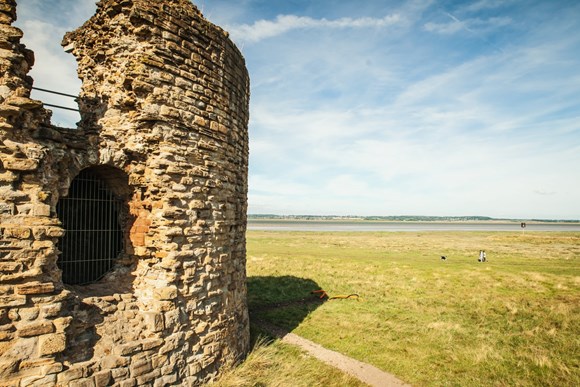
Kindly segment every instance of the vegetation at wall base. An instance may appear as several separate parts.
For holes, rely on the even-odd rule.
[[[302,387],[325,386],[364,387],[366,384],[314,358],[298,348],[267,337],[264,332],[254,331],[253,336],[255,340],[252,350],[242,365],[228,371],[210,386],[215,387],[283,386]]]

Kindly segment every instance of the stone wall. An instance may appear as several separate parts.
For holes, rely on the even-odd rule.
[[[17,16],[15,0],[0,0],[0,386],[57,385],[83,386],[196,385],[212,379],[221,367],[241,361],[249,347],[249,332],[245,280],[245,240],[247,193],[249,81],[243,58],[224,31],[208,22],[188,0],[100,0],[96,14],[78,30],[66,35],[62,45],[78,59],[78,73],[83,82],[79,103],[82,118],[75,130],[52,127],[49,112],[40,102],[29,98],[33,81],[27,74],[34,61],[33,53],[19,43],[23,33],[11,25]],[[123,202],[124,247],[113,270],[92,285],[65,285],[57,265],[59,241],[66,232],[55,211],[61,197],[67,196],[71,181],[85,168],[94,169]]]

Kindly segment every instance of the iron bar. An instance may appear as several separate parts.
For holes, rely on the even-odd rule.
[[[32,87],[32,89],[48,93],[55,94],[68,97],[75,98],[75,99],[79,97],[78,96],[64,93],[41,88],[36,87]]]
[[[43,104],[43,105],[61,109],[73,111],[77,112],[81,112],[79,111],[81,110],[77,109],[66,107],[61,106],[52,104],[44,103]]]

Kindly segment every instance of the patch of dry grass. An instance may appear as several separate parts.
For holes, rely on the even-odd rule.
[[[281,387],[292,386],[300,387],[327,386],[363,387],[367,385],[356,379],[321,362],[305,353],[296,347],[277,341],[269,341],[265,339],[259,339],[250,354],[242,365],[226,372],[214,383],[210,385],[214,387],[239,387],[262,386],[277,386]]]

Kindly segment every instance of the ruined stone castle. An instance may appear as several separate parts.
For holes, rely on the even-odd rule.
[[[51,111],[30,96],[33,80],[27,75],[34,62],[34,54],[20,43],[23,32],[12,25],[16,18],[16,0],[0,0],[0,386],[140,386],[197,385],[215,378],[220,368],[240,362],[249,348],[249,323],[246,303],[245,244],[247,196],[249,78],[242,56],[223,30],[207,21],[189,0],[100,0],[95,15],[79,29],[64,36],[63,47],[76,57],[82,88],[78,101],[81,118],[77,128],[65,129],[50,124]]]

